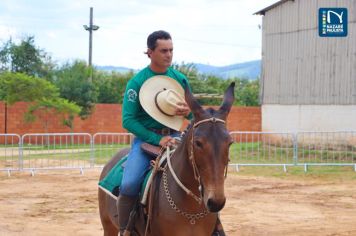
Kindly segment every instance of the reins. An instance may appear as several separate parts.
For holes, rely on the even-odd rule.
[[[180,187],[190,196],[194,198],[200,205],[202,201],[202,199],[197,196],[182,183],[177,176],[171,164],[171,160],[170,162],[171,157],[170,153],[170,149],[171,148],[167,147],[167,163],[170,171],[174,179],[179,186]]]
[[[194,154],[194,129],[201,124],[207,122],[211,122],[215,123],[219,122],[224,124],[226,123],[224,120],[213,117],[211,118],[205,119],[198,122],[193,125],[191,135],[192,135],[191,142],[191,147],[189,157],[189,161],[190,159],[193,169],[194,177],[198,182],[200,195],[199,197],[195,194],[182,183],[177,176],[173,168],[170,160],[171,156],[169,147],[167,147],[167,164],[170,171],[175,181],[178,185],[181,188],[190,196],[200,204],[202,203],[202,190],[200,173],[195,161]],[[163,172],[163,181],[165,193],[167,200],[173,209],[188,219],[191,224],[195,224],[196,220],[204,217],[209,213],[205,208],[203,212],[193,214],[187,213],[179,209],[172,198],[168,188],[168,183],[166,170],[168,169],[166,165]]]

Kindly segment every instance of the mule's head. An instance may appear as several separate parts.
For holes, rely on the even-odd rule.
[[[229,147],[232,142],[231,137],[226,127],[225,122],[230,111],[234,98],[234,89],[235,83],[231,83],[225,93],[223,102],[219,109],[207,108],[209,109],[204,110],[193,96],[188,88],[185,89],[185,99],[194,116],[194,123],[190,133],[191,137],[191,144],[188,144],[189,157],[195,170],[195,175],[201,183],[201,192],[205,206],[211,212],[219,212],[224,206],[226,200],[224,190],[225,170],[228,164]]]

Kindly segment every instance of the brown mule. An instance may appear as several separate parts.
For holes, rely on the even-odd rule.
[[[232,83],[225,92],[223,104],[218,110],[210,108],[204,110],[199,104],[188,89],[185,90],[185,99],[194,116],[194,121],[184,136],[182,141],[166,164],[162,171],[158,172],[151,186],[149,203],[146,209],[150,209],[148,217],[145,213],[145,208],[141,206],[138,210],[137,215],[131,235],[164,236],[212,236],[218,217],[218,213],[225,205],[224,183],[228,162],[229,147],[232,142],[225,123],[234,99],[234,83]],[[118,225],[116,201],[99,188],[99,210],[105,236],[118,235]],[[105,166],[100,177],[101,181],[110,170],[122,157],[128,153],[128,149],[124,149],[115,155]]]

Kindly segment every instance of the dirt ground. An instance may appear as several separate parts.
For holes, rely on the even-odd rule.
[[[356,180],[343,181],[333,180],[323,180],[315,178],[302,180],[267,177],[253,177],[233,174],[229,174],[226,184],[227,203],[221,214],[222,221],[228,235],[271,235],[275,236],[296,235],[356,235]],[[99,235],[103,233],[99,217],[97,203],[97,182],[100,170],[92,170],[80,175],[78,171],[46,172],[38,173],[32,178],[29,173],[13,173],[10,178],[4,173],[0,173],[0,236],[15,235],[37,236],[46,235],[69,235],[74,236]]]

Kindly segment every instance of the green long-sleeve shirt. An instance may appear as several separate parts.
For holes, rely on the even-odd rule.
[[[155,145],[159,145],[159,141],[161,140],[162,136],[152,132],[149,128],[157,129],[161,129],[167,127],[155,120],[148,114],[145,111],[142,107],[139,100],[139,92],[141,87],[146,80],[156,75],[164,75],[170,77],[174,79],[178,82],[184,87],[183,81],[185,80],[190,90],[190,88],[187,79],[183,74],[176,70],[170,67],[167,69],[166,73],[156,73],[151,70],[149,66],[148,66],[142,70],[131,79],[129,81],[126,87],[123,103],[122,122],[123,127],[133,134],[137,137],[144,141]],[[191,114],[188,116],[189,120],[192,116]]]

